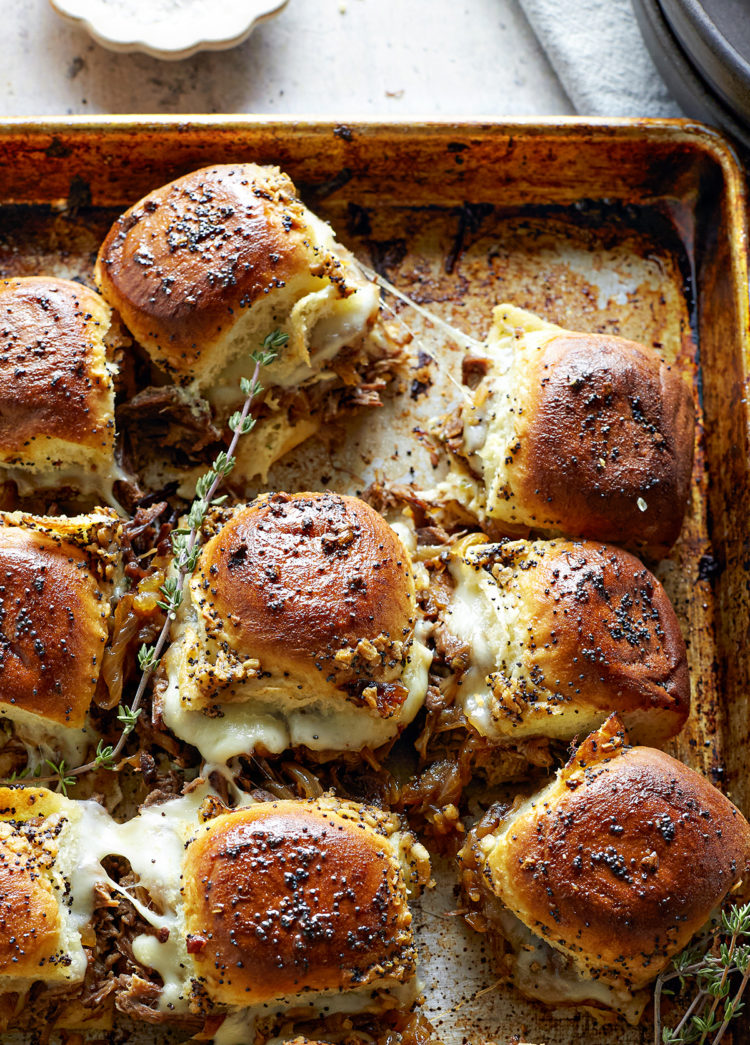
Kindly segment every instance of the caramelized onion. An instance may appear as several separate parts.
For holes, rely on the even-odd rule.
[[[111,709],[122,703],[123,685],[135,661],[131,654],[133,644],[151,640],[155,629],[161,626],[162,615],[158,606],[160,585],[165,581],[162,570],[156,569],[141,580],[135,591],[123,594],[114,610],[111,640],[104,652],[101,671],[104,684],[97,687],[95,701],[100,708]]]
[[[305,798],[317,798],[324,794],[324,790],[314,773],[294,762],[284,762],[281,768],[302,793]]]

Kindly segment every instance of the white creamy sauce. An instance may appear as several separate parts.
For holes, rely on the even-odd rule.
[[[234,0],[73,0],[67,0],[66,9],[76,16],[104,20],[107,26],[123,26],[130,23],[131,31],[146,27],[152,28],[156,26],[165,29],[177,18],[181,20],[186,18],[207,20],[217,7],[226,11],[232,8]]]
[[[127,17],[137,19],[146,16],[151,19],[156,20],[172,17],[176,14],[188,13],[195,14],[209,11],[212,6],[212,0],[99,0],[100,4]]]

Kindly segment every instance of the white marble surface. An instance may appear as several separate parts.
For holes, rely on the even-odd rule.
[[[164,62],[141,55],[116,55],[95,44],[84,31],[68,26],[52,10],[46,0],[0,0],[0,116],[87,113],[301,113],[324,116],[385,115],[556,115],[574,111],[515,0],[290,0],[282,14],[258,27],[247,42],[231,51],[201,54],[181,62]]]

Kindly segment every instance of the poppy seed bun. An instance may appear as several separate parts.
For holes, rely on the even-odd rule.
[[[388,818],[373,809],[325,800],[313,802],[283,801],[258,804],[211,819],[187,845],[182,876],[185,932],[196,979],[213,1003],[248,1006],[323,992],[367,991],[375,1000],[377,989],[413,981],[416,964],[406,886],[394,846],[383,827]]]
[[[551,784],[507,813],[495,829],[472,845],[487,891],[545,943],[568,957],[579,976],[627,990],[638,990],[654,979],[674,955],[681,951],[750,866],[750,826],[730,801],[701,776],[659,750],[630,746],[615,715],[599,731],[589,736]]]
[[[194,600],[200,604],[209,636],[225,639],[240,655],[258,657],[264,670],[275,672],[306,673],[314,669],[350,682],[364,672],[375,681],[389,681],[398,676],[416,621],[415,587],[408,554],[394,530],[365,502],[346,495],[304,494],[275,494],[261,499],[237,514],[206,545],[191,584]],[[373,646],[378,656],[373,655],[364,642]]]
[[[48,536],[15,527],[0,526],[0,702],[65,725],[82,727],[95,689],[107,634],[108,603],[89,569],[85,554],[70,544],[56,542]]]
[[[391,739],[414,717],[426,694],[430,655],[419,636],[414,577],[409,554],[392,528],[364,501],[331,493],[281,493],[262,496],[252,504],[230,511],[202,551],[179,615],[176,637],[166,659],[171,681],[164,698],[164,719],[173,732],[194,744],[214,761],[255,748],[275,752],[303,744],[318,751],[358,750],[365,746],[377,747]]]
[[[110,324],[110,309],[97,293],[77,283],[43,276],[0,280],[0,472],[17,482],[22,493],[46,487],[73,487],[83,493],[98,492],[110,500],[113,480],[122,476],[114,461],[115,424],[112,367],[108,361],[105,340]]]
[[[463,412],[462,454],[479,483],[472,495],[481,517],[551,535],[581,536],[645,549],[652,555],[663,554],[678,538],[687,504],[692,470],[695,416],[690,390],[678,372],[667,365],[653,349],[612,335],[571,333],[510,305],[497,306],[487,347],[491,368]],[[466,490],[454,483],[456,499],[466,498],[471,481]]]
[[[14,733],[30,745],[45,747],[62,755],[69,765],[77,763],[91,740],[86,728],[87,714],[98,683],[108,631],[111,592],[119,558],[117,541],[121,523],[114,511],[101,509],[88,515],[65,517],[44,517],[21,513],[0,513],[0,719],[12,724]]]
[[[70,881],[75,861],[75,827],[81,816],[75,802],[42,788],[0,788],[0,992],[25,989],[36,980],[58,985],[82,980],[87,964],[75,918],[69,912]]]
[[[566,740],[592,731],[614,711],[621,716],[634,741],[660,745],[680,731],[690,711],[690,686],[685,645],[674,610],[660,582],[635,556],[611,545],[563,539],[486,544],[477,536],[462,540],[451,552],[450,570],[455,586],[445,619],[448,630],[469,645],[468,665],[459,682],[456,699],[473,728],[492,740],[539,735]]]
[[[345,345],[355,343],[373,322],[378,309],[378,291],[361,276],[349,253],[338,245],[331,229],[300,202],[290,179],[277,168],[247,164],[218,165],[192,172],[150,193],[117,220],[100,248],[96,265],[97,286],[156,364],[177,383],[201,391],[227,383],[239,386],[239,376],[249,377],[253,366],[248,355],[260,348],[267,334],[278,327],[290,335],[276,362],[263,370],[263,385],[289,386],[310,378],[318,366]],[[223,380],[222,373],[236,361],[243,365],[237,374]]]

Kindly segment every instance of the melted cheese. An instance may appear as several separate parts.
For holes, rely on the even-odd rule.
[[[287,389],[308,383],[332,380],[336,374],[325,371],[325,364],[331,361],[344,346],[357,344],[373,322],[379,310],[379,288],[364,277],[349,253],[338,245],[331,227],[314,215],[308,213],[307,218],[316,248],[340,258],[342,276],[351,292],[346,297],[325,277],[302,273],[289,279],[282,291],[276,290],[265,302],[255,303],[235,324],[226,353],[227,364],[211,381],[204,393],[220,415],[234,409],[244,398],[240,389],[240,378],[251,378],[254,367],[250,354],[261,347],[255,343],[257,331],[279,328],[290,337],[271,364],[261,370],[260,379],[263,386]]]
[[[118,532],[122,521],[113,511],[101,508],[90,513],[73,516],[36,516],[22,511],[0,512],[0,522],[3,526],[20,528],[28,532],[36,532],[52,538],[57,543],[64,541],[89,552],[93,561],[93,576],[101,592],[114,606],[128,584],[119,550]],[[32,773],[48,759],[58,762],[62,759],[69,768],[83,763],[88,750],[96,742],[98,735],[87,722],[82,728],[67,726],[4,701],[0,701],[0,723],[6,722],[12,726],[12,733],[26,746],[28,767]]]
[[[98,860],[106,849],[100,851],[99,842],[110,837],[110,828],[116,825],[96,802],[84,801],[74,802],[52,792],[30,788],[37,795],[44,796],[25,806],[19,800],[19,818],[26,821],[38,815],[44,817],[39,836],[41,845],[50,846],[51,861],[48,881],[58,904],[59,953],[66,959],[45,970],[43,979],[62,979],[72,982],[81,982],[87,967],[87,956],[82,943],[82,933],[90,924],[93,911],[95,884],[107,878]],[[33,979],[14,976],[9,970],[0,973],[0,990],[23,991],[31,986]],[[4,820],[0,825],[0,830],[10,830],[10,825]],[[54,828],[55,824],[61,824],[58,834]]]
[[[164,944],[145,934],[134,939],[133,950],[136,960],[156,970],[165,982],[159,1005],[169,1011],[187,1011],[186,987],[190,976],[190,968],[180,914],[180,879],[185,842],[198,821],[200,807],[206,798],[216,795],[207,783],[203,783],[186,796],[144,809],[130,821],[119,825],[95,802],[71,802],[76,833],[76,844],[70,848],[70,865],[67,873],[70,886],[71,914],[80,928],[90,920],[93,909],[93,892],[96,882],[106,882],[115,891],[126,897],[144,919],[156,928],[169,931]],[[101,866],[101,860],[108,855],[122,856],[128,861],[159,910],[153,910],[109,877]]]
[[[317,1016],[324,1017],[333,1014],[351,1014],[379,1012],[394,1008],[406,1010],[413,1006],[417,998],[419,988],[416,979],[403,983],[385,978],[375,987],[371,984],[343,992],[318,992],[313,999],[307,999],[303,996],[296,996],[268,1005],[250,1007],[231,1012],[213,1035],[213,1045],[254,1045],[257,1021],[282,1013],[290,1008],[302,1019]]]
[[[513,981],[520,991],[528,997],[539,999],[548,1005],[591,1005],[615,1010],[633,1025],[639,1021],[648,995],[646,991],[632,992],[621,986],[613,986],[593,977],[569,956],[532,931],[502,900],[503,882],[493,866],[493,853],[503,846],[505,837],[520,819],[532,814],[536,808],[544,808],[549,795],[558,788],[559,772],[557,777],[541,791],[521,802],[497,829],[480,840],[478,846],[482,871],[482,909],[489,922],[498,928],[513,950]]]
[[[551,782],[538,793],[527,798],[492,832],[478,842],[478,851],[482,868],[482,907],[490,922],[496,924],[514,950],[514,982],[525,995],[541,999],[547,1004],[579,1005],[588,1003],[620,1012],[633,1025],[640,1019],[648,995],[646,991],[631,991],[622,985],[616,986],[593,976],[586,966],[585,956],[574,957],[534,933],[504,901],[504,877],[494,858],[497,850],[502,850],[507,835],[512,835],[514,824],[534,814],[534,810],[546,808],[551,797],[559,788],[562,769]]]
[[[200,823],[203,803],[219,797],[207,781],[201,781],[189,794],[144,809],[128,822],[118,825],[96,801],[70,801],[49,792],[54,817],[59,805],[66,823],[59,837],[59,851],[54,864],[55,886],[60,902],[61,934],[69,961],[64,974],[69,981],[81,981],[88,964],[80,936],[92,919],[96,883],[108,883],[111,889],[126,897],[148,924],[166,933],[162,943],[155,935],[143,934],[133,940],[134,959],[155,971],[164,982],[158,1005],[162,1011],[178,1014],[189,1012],[194,966],[187,950],[182,905],[182,868],[186,845]],[[255,1021],[291,1009],[311,1014],[375,1012],[397,1005],[408,1006],[414,1002],[419,988],[415,978],[405,984],[387,977],[375,984],[346,991],[304,992],[250,1008],[231,1009],[215,1041],[230,1045],[252,1040]],[[387,839],[408,883],[415,868],[429,859],[424,848],[407,832],[396,830]],[[154,908],[142,902],[129,890],[110,879],[100,863],[108,854],[125,857],[138,877],[138,887],[146,890]],[[15,990],[32,984],[0,975],[0,986]],[[236,791],[240,806],[254,804],[250,796]]]
[[[469,667],[460,678],[456,699],[467,720],[480,735],[493,741],[537,735],[565,740],[577,733],[587,733],[601,725],[607,712],[584,703],[577,704],[574,696],[564,700],[549,687],[541,670],[534,670],[531,660],[534,649],[534,631],[520,578],[524,576],[523,565],[492,565],[494,545],[473,544],[462,554],[454,552],[449,567],[455,585],[445,619],[448,630],[469,645],[471,652]]]
[[[648,992],[642,991],[632,993],[622,988],[618,989],[598,980],[582,976],[571,962],[567,961],[545,941],[535,934],[507,909],[502,909],[495,916],[503,935],[510,943],[514,951],[513,980],[518,989],[528,997],[539,999],[547,1005],[589,1005],[617,1011],[633,1026],[639,1022],[648,998]]]
[[[505,303],[494,308],[493,323],[483,351],[491,364],[488,373],[478,386],[471,401],[463,407],[462,456],[453,459],[450,472],[435,490],[444,501],[455,500],[480,519],[498,517],[509,523],[531,524],[517,505],[509,483],[509,463],[513,456],[511,450],[517,439],[515,420],[518,416],[519,404],[518,388],[523,378],[523,354],[533,352],[564,330],[527,311]]]
[[[290,695],[281,687],[266,686],[266,695],[222,705],[220,717],[211,717],[201,710],[184,707],[179,694],[179,644],[173,644],[165,658],[168,675],[168,684],[163,696],[162,718],[170,730],[181,739],[196,746],[204,758],[214,763],[227,763],[232,757],[258,749],[279,754],[289,748],[303,745],[318,752],[360,750],[366,746],[376,748],[391,739],[401,727],[412,721],[424,700],[432,654],[419,639],[414,638],[400,682],[408,689],[408,695],[397,715],[383,719],[374,710],[349,703],[342,697],[317,698],[314,694]]]
[[[84,761],[88,748],[97,737],[88,723],[82,728],[67,726],[7,703],[0,703],[0,722],[5,721],[13,724],[13,734],[23,743],[27,750],[27,761],[31,774],[48,759],[57,762],[62,758],[69,767],[80,765]]]
[[[188,1012],[192,985],[193,965],[187,950],[181,898],[182,864],[186,844],[198,826],[200,807],[207,798],[218,797],[205,781],[188,795],[146,809],[126,824],[117,826],[106,842],[114,851],[126,857],[159,910],[153,911],[129,897],[146,921],[158,929],[167,928],[169,935],[164,943],[154,936],[145,934],[134,939],[133,952],[136,960],[157,971],[164,985],[158,1004],[161,1011]],[[225,1045],[241,1040],[230,1035],[249,1033],[255,1020],[290,1008],[311,1010],[315,1013],[377,1011],[379,998],[394,997],[410,1005],[416,997],[416,982],[404,984],[385,978],[377,984],[344,992],[315,992],[282,998],[254,1007],[235,1010],[225,1024]],[[408,832],[394,831],[388,840],[408,884],[415,866],[429,859],[425,850]],[[248,795],[238,793],[243,806],[254,802]]]
[[[187,795],[143,810],[134,818],[119,828],[117,840],[120,855],[127,856],[142,885],[160,909],[160,914],[137,904],[141,916],[156,928],[169,930],[166,941],[160,943],[155,936],[144,934],[133,940],[133,953],[137,961],[155,970],[161,977],[164,985],[159,1000],[159,1008],[164,1011],[186,1012],[188,1007],[192,964],[187,952],[181,902],[181,871],[186,841],[198,822],[200,807],[206,798],[215,794],[209,785],[205,782]],[[144,846],[143,839],[148,838],[148,846]]]
[[[318,752],[358,751],[367,746],[374,749],[386,743],[414,719],[425,699],[432,654],[426,645],[429,627],[421,618],[417,621],[413,640],[399,681],[407,690],[407,697],[397,712],[388,718],[381,717],[376,710],[349,703],[343,693],[315,693],[289,678],[250,679],[242,684],[241,697],[223,702],[217,698],[221,715],[190,706],[179,690],[182,660],[187,657],[191,663],[207,649],[208,641],[203,620],[188,588],[174,633],[174,642],[163,659],[167,670],[167,686],[163,694],[162,716],[167,727],[178,737],[196,747],[208,762],[223,766],[238,755],[258,750],[278,754],[290,748],[302,746]],[[410,554],[416,551],[417,538],[412,521],[405,517],[389,522]],[[429,586],[429,577],[423,563],[413,563],[416,590]]]
[[[465,555],[453,556],[450,567],[455,586],[445,618],[446,626],[450,632],[468,644],[471,650],[471,662],[458,687],[456,700],[470,723],[482,736],[497,740],[508,733],[502,731],[503,720],[494,713],[494,697],[487,678],[490,673],[502,668],[510,675],[516,667],[520,651],[517,633],[523,627],[522,614],[517,595],[509,588],[499,586],[492,575],[476,560],[481,546],[474,546]]]
[[[305,383],[333,380],[336,375],[324,368],[344,346],[357,342],[364,334],[377,307],[377,289],[368,284],[361,285],[348,297],[342,298],[331,284],[310,292],[295,305],[287,321],[279,327],[290,335],[290,343],[302,346],[295,352],[283,346],[276,361],[261,370],[260,379],[264,387],[293,388]],[[239,384],[242,377],[252,377],[254,365],[248,352],[244,351],[235,358],[219,375],[205,395],[218,411],[232,409],[244,400]]]
[[[545,321],[531,312],[508,305],[502,305],[495,308],[492,327],[487,342],[487,352],[491,362],[491,368],[485,380],[480,385],[472,406],[465,409],[463,438],[465,450],[477,473],[483,475],[489,507],[496,502],[500,486],[504,484],[507,459],[516,437],[514,420],[517,403],[515,373],[516,354],[520,351],[534,350],[561,332],[561,328]]]
[[[192,961],[187,952],[181,899],[182,865],[187,840],[195,833],[204,800],[219,797],[206,781],[186,795],[142,810],[136,817],[124,824],[101,824],[96,850],[97,854],[114,853],[126,857],[158,909],[153,911],[114,883],[109,883],[130,900],[144,919],[156,929],[166,929],[169,937],[162,943],[153,935],[143,934],[132,941],[135,960],[157,971],[164,985],[158,1004],[161,1011],[188,1012],[193,972]],[[304,996],[284,998],[252,1008],[237,1010],[225,1033],[236,1027],[244,1032],[257,1017],[283,1011],[290,1007],[318,1012],[357,1012],[377,1008],[377,996],[405,998],[407,1004],[413,1002],[416,992],[415,983],[403,984],[385,979],[377,985],[345,992],[320,992],[308,998]],[[429,860],[425,849],[406,832],[395,831],[388,839],[408,885],[415,865]],[[252,805],[253,799],[235,789],[240,805]]]
[[[161,945],[163,956],[175,954],[171,964],[162,961],[166,972],[181,961],[186,966],[184,934],[179,932],[179,879],[186,836],[198,821],[198,809],[207,796],[214,793],[204,784],[186,797],[143,810],[138,816],[124,824],[117,824],[100,805],[93,801],[71,801],[49,792],[50,804],[59,807],[66,822],[60,834],[58,850],[54,864],[54,882],[60,905],[61,935],[70,963],[65,969],[65,978],[74,981],[82,980],[87,966],[86,954],[81,941],[81,934],[91,921],[94,904],[94,890],[97,883],[106,883],[129,900],[145,920],[156,927],[170,929],[170,937],[166,944]],[[108,876],[100,861],[107,855],[118,855],[126,858],[148,892],[163,909],[163,914],[150,909]],[[168,984],[165,990],[164,1004],[167,1008],[172,995]],[[16,989],[16,981],[6,986]]]
[[[72,444],[60,444],[69,448],[81,460],[67,464],[50,464],[49,469],[42,470],[35,464],[24,465],[16,463],[11,465],[0,462],[0,468],[3,478],[15,482],[20,497],[32,496],[46,490],[54,491],[69,487],[75,490],[84,498],[101,497],[109,505],[119,511],[123,510],[114,495],[113,486],[116,481],[127,481],[131,479],[113,459],[103,462],[101,454],[88,452],[85,448]]]

